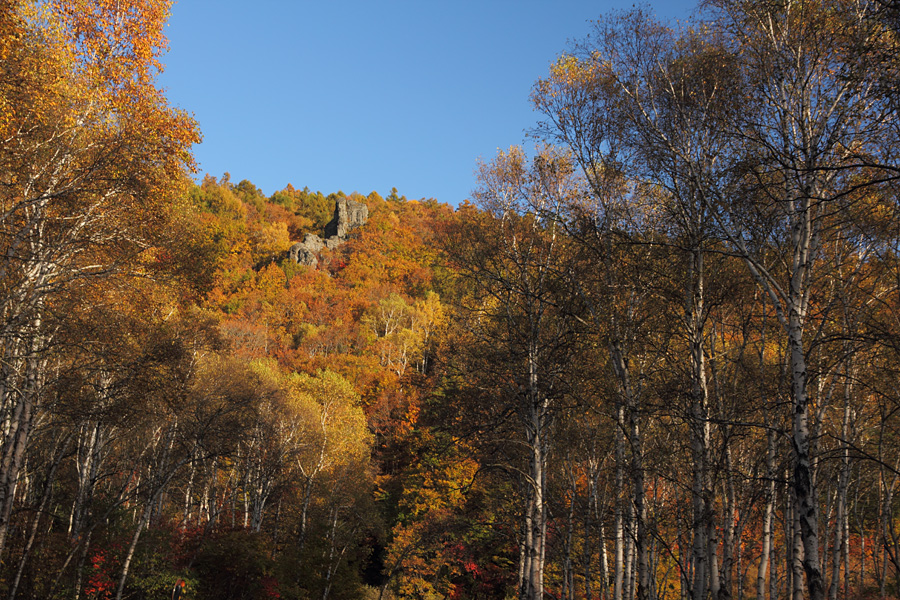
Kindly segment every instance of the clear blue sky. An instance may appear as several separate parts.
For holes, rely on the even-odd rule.
[[[201,172],[218,176],[229,171],[234,182],[248,179],[269,195],[289,184],[326,192],[389,193],[393,186],[410,199],[431,197],[455,205],[468,197],[475,186],[474,170],[479,157],[490,159],[500,149],[516,144],[534,147],[525,134],[537,121],[527,98],[533,82],[547,74],[550,63],[574,41],[589,34],[591,21],[612,10],[632,7],[626,0],[583,1],[567,0],[346,1],[268,0],[177,0],[167,29],[170,45],[160,82],[172,103],[194,114],[205,138],[195,149]],[[675,0],[651,5],[660,18],[685,20],[694,9],[693,1]]]

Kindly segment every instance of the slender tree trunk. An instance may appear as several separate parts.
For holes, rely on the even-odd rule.
[[[632,418],[632,463],[634,486],[634,497],[636,528],[635,548],[636,570],[636,600],[649,600],[650,580],[649,557],[649,537],[647,529],[647,513],[643,464],[643,458],[641,434],[636,421],[637,418],[635,414]]]
[[[583,542],[582,547],[582,560],[584,592],[586,598],[593,598],[593,578],[592,563],[593,549],[592,540],[593,526],[592,515],[595,514],[595,495],[596,497],[594,459],[590,458],[588,464],[588,497],[582,517]],[[602,562],[603,533],[598,525],[599,548]]]
[[[519,544],[519,558],[517,582],[517,589],[520,593],[524,589],[526,573],[526,569],[531,568],[527,565],[528,557],[526,551],[528,543],[527,539],[531,530],[530,517],[531,511],[530,496],[526,490],[524,493],[525,497],[529,499],[525,508],[525,512],[522,525],[521,538]]]
[[[818,509],[814,487],[810,451],[809,408],[807,394],[807,365],[802,340],[802,331],[798,317],[791,316],[792,326],[790,332],[791,362],[793,378],[793,424],[794,472],[793,480],[795,499],[797,505],[796,514],[803,543],[803,564],[810,600],[823,600],[825,591],[820,567],[818,525]]]
[[[757,572],[757,585],[756,596],[757,600],[765,600],[766,590],[766,583],[770,554],[773,549],[774,527],[775,483],[775,432],[770,423],[768,423],[767,435],[765,500],[766,504],[763,522],[762,539],[762,548],[759,566]],[[770,589],[770,600],[776,600],[775,596]]]
[[[843,589],[843,599],[848,600],[850,596],[851,575],[850,546],[850,537],[851,533],[849,523],[850,519],[849,506],[849,500],[845,509],[844,532],[844,540],[843,549],[844,555],[843,560],[844,566]],[[849,480],[848,487],[849,489]]]
[[[619,381],[620,391],[624,399],[626,423],[629,446],[631,452],[630,473],[632,484],[632,497],[634,524],[634,544],[635,556],[636,596],[638,600],[647,600],[649,593],[649,577],[648,536],[646,527],[647,515],[646,506],[642,440],[637,411],[637,400],[632,386],[630,374],[619,343],[614,341],[610,346],[613,368]]]
[[[314,481],[310,476],[305,483],[301,508],[299,533],[298,538],[297,551],[298,559],[302,561],[302,554],[305,546],[307,534],[307,527],[309,512],[314,484]]]
[[[689,329],[688,334],[690,346],[691,368],[691,398],[690,421],[693,467],[692,497],[693,501],[693,530],[694,534],[692,564],[693,577],[692,590],[693,600],[705,600],[713,589],[713,573],[710,535],[715,535],[714,511],[712,507],[713,493],[709,470],[710,458],[709,454],[710,442],[709,398],[704,347],[704,300],[703,255],[695,241],[689,254],[688,281],[685,297],[685,311]]]
[[[623,595],[626,600],[634,600],[634,542],[635,536],[634,525],[633,508],[630,504],[625,514],[626,522],[625,559],[623,571]]]
[[[791,517],[792,550],[791,555],[791,579],[792,587],[791,592],[793,600],[804,600],[803,569],[803,556],[804,548],[802,543],[802,539],[799,510],[799,504],[794,494],[791,495],[792,504],[790,513]]]
[[[36,512],[27,541],[24,548],[10,589],[9,600],[15,600],[19,585],[32,548],[34,544],[39,528],[41,517],[46,510],[56,479],[56,471],[68,447],[71,438],[67,434],[58,445],[54,452],[49,471],[47,475],[41,500]]]
[[[16,394],[18,398],[10,422],[10,430],[5,437],[0,456],[0,557],[2,557],[10,522],[20,470],[24,461],[25,451],[31,432],[34,404],[39,387],[40,367],[42,362],[38,357],[42,344],[42,337],[36,334],[30,346],[30,354],[24,359],[25,368],[24,381],[21,391]],[[36,317],[33,326],[35,332],[39,331],[41,326],[41,317]]]
[[[610,596],[609,583],[609,575],[608,558],[605,529],[601,521],[599,526],[600,548],[600,577],[601,581],[600,590],[600,596],[601,600],[609,600]],[[588,597],[592,597],[591,593]]]
[[[83,544],[81,544],[81,552],[76,571],[76,576],[73,594],[74,600],[78,600],[81,594],[85,563],[86,563],[92,537],[93,529],[90,529],[84,538]],[[65,568],[65,564],[60,574],[60,575]]]
[[[860,543],[860,554],[859,577],[857,592],[861,595],[863,594],[865,587],[866,563],[866,538],[861,520],[860,518],[860,527],[859,531]]]
[[[328,567],[326,575],[326,584],[323,591],[322,600],[328,600],[333,583],[334,576],[346,552],[348,544],[346,543],[341,547],[340,552],[337,552],[337,537],[336,539],[337,529],[338,509],[336,506],[333,510],[332,526],[330,534],[330,545],[328,563]],[[357,527],[354,527],[350,535],[351,539],[357,530]]]
[[[626,501],[626,497],[624,477],[625,467],[625,445],[624,432],[625,428],[624,409],[624,404],[620,401],[617,407],[617,423],[615,439],[616,446],[615,451],[616,462],[615,473],[615,518],[614,525],[615,529],[614,566],[613,600],[623,600],[625,537],[624,511],[623,506]]]
[[[718,564],[718,553],[717,551],[719,543],[717,530],[714,523],[710,529],[709,538],[709,554],[710,576],[710,595],[713,599],[718,597],[721,589],[720,574]]]
[[[716,596],[720,600],[727,600],[731,598],[733,587],[734,560],[735,548],[735,521],[737,510],[737,501],[734,480],[734,468],[730,446],[725,448],[725,476],[724,480],[725,492],[724,517],[722,526],[723,534],[721,571],[719,577],[718,590],[715,590]]]
[[[777,554],[778,554],[776,545],[773,542],[770,546],[769,575],[769,600],[775,600],[779,597],[778,590],[778,565]],[[774,542],[774,525],[770,537]],[[774,499],[773,501],[773,510],[774,508]]]
[[[737,553],[736,564],[738,580],[737,586],[738,586],[737,600],[744,600],[746,585],[746,571],[744,567],[744,553],[743,534],[746,521],[740,520],[736,533],[736,551]]]
[[[89,516],[90,508],[102,461],[102,448],[105,436],[101,422],[97,421],[89,424],[89,429],[83,436],[79,445],[78,486],[70,518],[69,534],[70,540],[78,537],[84,526],[85,519]]]
[[[798,537],[796,534],[797,529],[795,525],[795,521],[793,516],[795,504],[793,497],[793,487],[788,483],[785,491],[783,500],[784,504],[783,511],[784,517],[783,522],[785,554],[784,552],[785,586],[785,595],[792,600],[795,600],[794,596],[795,558],[798,551]],[[789,473],[785,473],[784,477],[785,481],[789,481]]]
[[[887,598],[887,574],[889,561],[893,563],[896,570],[900,571],[897,565],[898,561],[895,552],[897,547],[893,524],[895,511],[893,505],[893,500],[898,482],[898,476],[892,473],[890,477],[890,484],[886,481],[888,477],[887,470],[883,464],[881,468],[882,474],[883,502],[881,511],[882,559],[882,566],[880,576],[880,588],[882,597]],[[900,466],[900,457],[896,463]]]
[[[157,474],[151,473],[147,477],[148,495],[124,559],[115,597],[115,600],[122,600],[123,593],[134,555],[141,533],[150,523],[156,506],[163,495],[169,482],[178,470],[189,458],[179,461],[173,460],[172,453],[177,432],[179,428],[177,420],[172,420],[168,427],[161,453],[156,462]]]
[[[530,528],[525,537],[525,562],[523,586],[520,590],[520,600],[543,600],[544,592],[543,583],[546,552],[547,512],[546,499],[546,468],[549,449],[549,400],[539,387],[537,342],[533,341],[529,349],[527,391],[523,400],[522,415],[526,436],[527,446],[530,452],[527,482],[528,496],[527,504],[530,509],[526,514],[526,527]]]
[[[838,483],[836,505],[834,535],[834,541],[832,549],[832,574],[829,595],[830,600],[837,600],[841,579],[841,560],[846,552],[847,546],[846,532],[847,512],[847,502],[850,468],[849,446],[852,384],[849,374],[847,372],[844,385],[844,409],[841,432],[842,443],[841,458],[841,466]]]
[[[332,585],[333,571],[333,561],[336,548],[336,533],[337,527],[338,511],[336,507],[332,507],[332,511],[331,526],[329,536],[329,547],[328,568],[326,574],[325,586],[323,590],[322,600],[327,600]]]
[[[563,576],[561,596],[568,600],[574,599],[574,563],[573,559],[574,549],[575,515],[576,504],[578,503],[577,492],[577,483],[573,467],[567,459],[568,468],[569,490],[569,508],[567,518],[567,523],[566,534],[563,551]]]
[[[191,511],[193,500],[195,479],[197,471],[196,451],[193,449],[190,458],[190,471],[185,491],[185,493],[182,514],[182,527],[186,527],[191,519]]]
[[[535,409],[531,414],[532,421],[528,435],[528,442],[531,452],[529,468],[529,491],[528,510],[526,515],[525,560],[523,587],[519,595],[522,600],[543,600],[543,571],[545,551],[544,546],[546,535],[546,509],[544,495],[545,476],[544,472],[545,458],[542,417]]]
[[[271,558],[274,559],[278,552],[278,541],[280,526],[280,521],[282,509],[282,504],[283,496],[279,494],[272,531],[272,549]]]
[[[699,406],[695,404],[694,409],[694,422],[693,427],[695,431],[692,442],[694,456],[692,496],[693,512],[693,550],[691,559],[693,576],[692,589],[692,600],[706,600],[709,589],[710,573],[709,548],[710,518],[708,514],[711,508],[709,500],[709,494],[707,478],[708,474],[706,467],[709,432],[708,420],[699,411]],[[704,433],[695,433],[698,428]]]
[[[157,494],[153,494],[145,504],[137,524],[123,562],[122,569],[117,586],[115,600],[122,600],[125,586],[130,570],[131,563],[142,531],[146,528],[150,521]]]

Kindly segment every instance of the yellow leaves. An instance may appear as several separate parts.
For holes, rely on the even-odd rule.
[[[169,4],[160,0],[49,0],[45,2],[17,3],[17,14],[3,5],[3,63],[0,72],[0,139],[4,139],[1,158],[7,188],[2,201],[33,204],[35,197],[49,198],[34,217],[54,223],[46,229],[66,240],[65,247],[80,248],[114,236],[136,253],[152,244],[151,238],[165,236],[166,221],[173,216],[172,197],[180,191],[186,169],[192,167],[191,146],[198,138],[195,122],[182,112],[170,108],[152,80],[158,70],[154,56],[164,45],[162,30]],[[80,257],[70,253],[55,260],[63,271],[90,253],[81,251]]]
[[[299,467],[308,474],[318,468],[328,471],[340,470],[345,466],[368,464],[372,439],[360,403],[360,399],[350,383],[339,374],[329,371],[321,371],[314,376],[298,375],[291,382],[293,392],[290,397],[290,407],[294,414],[302,419],[295,424],[306,433],[298,442],[302,445],[297,455]]]
[[[547,219],[548,215],[579,200],[585,189],[583,180],[576,170],[576,165],[570,153],[561,149],[546,145],[539,148],[531,163],[521,147],[513,146],[507,151],[500,150],[492,161],[479,163],[478,176],[479,186],[473,194],[477,204],[497,222],[489,226],[499,226],[503,236],[508,237],[512,247],[518,246],[514,239],[516,235],[530,235],[527,229],[532,229],[532,234],[545,225],[551,225],[552,219]]]
[[[536,108],[546,112],[549,107],[554,106],[558,109],[572,110],[582,100],[598,93],[612,80],[611,64],[596,53],[586,58],[580,58],[570,54],[560,56],[551,66],[549,76],[536,82],[531,93],[531,99]]]
[[[118,87],[126,80],[142,84],[149,84],[160,66],[158,58],[168,45],[163,30],[171,5],[171,0],[51,0],[48,4],[56,20],[54,24],[59,36],[65,42],[81,71],[102,79],[112,88]]]
[[[411,306],[400,294],[392,293],[371,307],[361,319],[365,336],[379,357],[381,365],[394,371],[398,376],[402,376],[410,364],[421,360],[433,333],[444,323],[444,310],[436,293],[428,292],[424,300],[420,300]]]
[[[409,596],[443,598],[449,590],[441,589],[453,577],[447,572],[460,570],[459,561],[451,547],[460,548],[459,515],[463,512],[466,501],[466,493],[470,488],[478,470],[478,463],[464,456],[468,450],[461,444],[450,450],[419,449],[419,458],[403,483],[403,495],[399,502],[400,517],[392,532],[392,539],[387,551],[387,564],[398,573],[394,587],[401,597]]]
[[[255,251],[254,256],[256,261],[269,257],[276,256],[286,251],[290,248],[292,243],[290,239],[286,221],[264,223],[253,233]]]
[[[189,148],[199,140],[196,123],[186,113],[170,108],[163,95],[154,85],[155,76],[162,68],[157,58],[167,45],[163,30],[172,3],[168,0],[50,0],[25,6],[22,25],[27,41],[40,56],[37,67],[22,73],[26,78],[44,81],[39,94],[26,103],[33,115],[63,123],[79,137],[100,139],[102,145],[119,147],[122,163],[131,161],[126,170],[131,176],[143,175],[174,179],[178,170],[194,167]],[[36,103],[48,102],[57,110],[48,112]]]
[[[550,71],[550,78],[558,85],[564,85],[570,87],[578,85],[584,85],[591,82],[595,76],[598,70],[597,64],[592,61],[585,61],[571,55],[564,55],[559,58],[556,63],[551,66]]]
[[[260,271],[257,282],[257,289],[264,294],[264,297],[269,300],[276,300],[278,295],[283,292],[286,282],[286,277],[284,272],[281,268],[274,264],[270,264]]]
[[[433,333],[445,325],[446,321],[446,313],[443,305],[440,301],[439,295],[435,292],[429,290],[426,294],[425,299],[416,302],[415,307],[413,327],[422,333],[423,338],[426,340],[430,339]]]
[[[478,469],[478,463],[469,458],[463,458],[456,461],[448,461],[435,468],[429,463],[407,483],[407,489],[412,490],[401,502],[401,508],[410,518],[416,518],[432,510],[449,509],[457,509],[461,506],[465,499],[464,491],[473,479]]]

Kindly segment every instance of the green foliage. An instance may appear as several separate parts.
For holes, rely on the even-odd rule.
[[[233,194],[240,198],[244,203],[253,203],[258,200],[264,200],[265,198],[263,192],[248,180],[243,180],[231,189]]]

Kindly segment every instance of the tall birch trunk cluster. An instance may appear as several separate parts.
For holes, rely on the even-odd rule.
[[[535,87],[532,100],[545,117],[536,133],[568,150],[581,169],[582,198],[554,214],[584,261],[572,275],[580,290],[572,318],[586,328],[578,330],[608,350],[594,359],[608,364],[613,383],[596,392],[609,403],[611,458],[608,536],[595,563],[581,568],[587,574],[601,564],[612,570],[604,582],[586,581],[584,587],[615,599],[658,597],[665,586],[686,598],[774,597],[834,598],[863,588],[877,570],[885,594],[893,567],[893,476],[859,492],[882,507],[869,525],[853,517],[852,492],[881,463],[882,436],[866,451],[863,431],[885,426],[864,417],[895,401],[878,390],[876,364],[892,353],[875,310],[892,313],[897,292],[893,272],[896,209],[895,102],[885,83],[894,35],[876,7],[841,1],[755,3],[722,1],[710,4],[708,20],[673,29],[636,10],[599,21],[592,36],[574,46]],[[668,319],[637,315],[623,291],[631,285],[642,299],[638,310],[667,311]],[[854,544],[881,545],[878,568],[850,550]],[[633,261],[632,277],[622,280],[619,262]],[[662,490],[685,499],[683,504],[660,500]],[[622,335],[624,324],[639,324],[630,338]],[[560,563],[570,565],[571,540]]]

